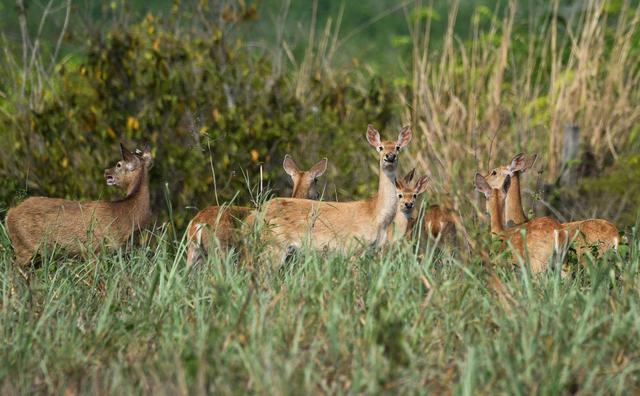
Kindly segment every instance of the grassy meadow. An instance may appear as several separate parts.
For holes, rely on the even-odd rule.
[[[640,394],[640,235],[636,232],[640,201],[640,3],[635,0],[404,1],[372,0],[360,7],[350,2],[269,0],[189,1],[35,2],[19,0],[0,3],[0,347],[0,394],[516,394]],[[451,206],[474,243],[472,251],[435,241],[390,244],[381,252],[342,254],[303,250],[282,268],[268,261],[254,232],[239,254],[213,253],[201,266],[187,268],[185,228],[200,208],[223,202],[260,207],[267,192],[284,197],[292,191],[281,161],[287,152],[304,168],[327,156],[330,164],[321,181],[324,200],[349,201],[374,195],[379,167],[364,135],[371,123],[386,137],[394,138],[402,125],[412,125],[413,139],[400,158],[400,176],[416,166],[418,176],[431,176],[423,203]],[[150,142],[156,160],[150,175],[153,225],[123,249],[72,258],[59,251],[43,251],[32,268],[17,269],[4,222],[7,210],[33,195],[83,200],[120,198],[123,192],[105,186],[103,171],[118,160],[120,141],[132,146]],[[519,152],[539,154],[535,168],[523,175],[523,203],[529,216],[552,215],[562,222],[593,217],[609,219],[626,237],[619,250],[578,266],[573,250],[562,252],[547,272],[532,276],[525,261],[514,267],[492,241],[483,197],[473,189],[473,175],[507,163]]]

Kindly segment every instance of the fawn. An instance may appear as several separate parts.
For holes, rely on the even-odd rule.
[[[153,162],[149,145],[139,154],[132,153],[120,144],[122,159],[112,168],[105,170],[104,175],[107,185],[121,187],[127,190],[125,198],[115,201],[80,201],[43,197],[31,197],[9,211],[6,220],[7,230],[15,251],[16,263],[20,266],[26,266],[38,250],[46,246],[56,246],[72,254],[83,253],[86,249],[98,251],[103,241],[108,248],[115,249],[124,244],[134,232],[139,231],[147,225],[151,216],[149,190],[149,171]]]
[[[304,199],[278,198],[270,200],[258,215],[267,225],[262,237],[270,240],[269,252],[272,258],[281,263],[289,253],[302,246],[304,241],[308,240],[311,247],[316,249],[343,250],[356,242],[368,246],[381,247],[386,241],[388,227],[394,219],[397,210],[398,200],[395,183],[400,151],[409,143],[412,133],[409,127],[402,128],[396,141],[381,141],[379,132],[369,125],[366,136],[369,144],[377,150],[379,162],[379,182],[378,193],[370,199],[350,202],[321,202]],[[252,224],[254,219],[250,218],[247,223]]]
[[[575,240],[576,252],[579,258],[593,246],[597,247],[599,253],[612,249],[617,249],[619,241],[619,233],[617,228],[607,220],[601,219],[586,219],[588,220],[576,221],[562,224],[563,228],[568,234],[569,241]],[[507,175],[511,176],[512,184],[506,199],[505,214],[505,221],[508,226],[519,225],[529,221],[524,213],[522,205],[519,176],[534,165],[537,155],[530,156],[520,153],[514,157],[509,165],[499,167],[491,171],[487,178],[488,183],[495,188],[502,182]]]
[[[203,260],[212,247],[212,236],[216,237],[221,247],[227,249],[237,245],[239,232],[241,228],[241,224],[247,217],[253,209],[241,206],[226,206],[210,206],[198,212],[191,221],[187,233],[189,244],[187,252],[187,265],[191,266]],[[327,168],[328,159],[324,158],[307,171],[301,171],[291,156],[286,154],[283,163],[284,170],[291,178],[293,182],[292,198],[300,198],[319,199],[319,193],[317,187],[318,178],[323,175]]]
[[[387,238],[391,241],[397,241],[404,238],[411,239],[414,225],[416,220],[413,216],[417,197],[426,190],[428,182],[428,177],[424,176],[419,179],[414,186],[410,185],[415,174],[415,169],[413,169],[401,180],[396,180],[396,185],[398,200],[398,208],[393,223],[387,228]]]
[[[500,237],[504,242],[510,242],[520,259],[525,259],[528,253],[532,273],[538,273],[543,271],[547,268],[549,260],[553,254],[565,241],[565,234],[560,223],[549,217],[540,217],[513,228],[505,229],[503,223],[503,213],[505,200],[511,185],[511,176],[507,175],[499,188],[492,188],[484,176],[477,173],[475,177],[475,185],[477,190],[485,195],[487,208],[491,218],[491,233]],[[523,241],[523,230],[525,233]]]

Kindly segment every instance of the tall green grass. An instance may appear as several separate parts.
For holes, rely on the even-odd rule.
[[[204,265],[193,269],[185,267],[184,242],[175,243],[165,227],[151,231],[140,247],[83,259],[45,256],[27,281],[13,268],[6,232],[1,232],[0,317],[0,388],[3,394],[47,393],[179,394],[196,393],[236,394],[246,392],[267,394],[334,393],[437,393],[490,394],[627,393],[640,391],[640,275],[640,240],[633,234],[629,248],[562,277],[559,269],[533,277],[517,269],[498,264],[495,274],[478,257],[464,260],[430,245],[417,256],[410,245],[400,244],[380,253],[352,257],[305,252],[278,270],[258,258],[250,265],[239,263],[232,256],[212,255]]]

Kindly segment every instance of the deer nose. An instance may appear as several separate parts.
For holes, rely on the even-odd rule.
[[[414,205],[415,204],[411,202],[407,202],[403,205],[405,205],[405,208],[410,209],[412,209]]]
[[[388,162],[394,162],[396,159],[396,154],[394,153],[389,153],[385,154],[385,160]]]

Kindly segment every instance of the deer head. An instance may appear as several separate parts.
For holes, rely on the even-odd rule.
[[[514,156],[510,164],[495,168],[485,176],[487,183],[493,188],[500,188],[504,181],[504,179],[507,175],[513,177],[518,172],[523,173],[532,167],[535,163],[537,159],[537,153],[527,157],[524,153],[520,153]]]
[[[147,171],[152,167],[153,163],[150,146],[146,145],[143,151],[137,150],[135,154],[131,152],[121,143],[120,144],[122,159],[116,163],[114,167],[105,170],[104,175],[107,185],[112,186],[117,186],[129,190],[132,185],[140,179],[140,175]]]
[[[397,169],[398,158],[400,150],[407,145],[411,139],[412,135],[412,132],[409,126],[403,127],[400,132],[396,141],[381,141],[379,132],[371,125],[368,125],[367,136],[368,141],[378,152],[381,170],[389,176],[394,176]]]
[[[327,168],[328,161],[326,157],[317,163],[307,171],[300,170],[296,163],[290,155],[286,153],[283,163],[283,167],[285,171],[291,178],[293,182],[293,187],[292,198],[307,198],[317,200],[319,197],[319,193],[317,187],[318,178],[323,175]]]
[[[398,210],[407,217],[411,217],[413,210],[414,210],[417,197],[426,190],[429,180],[427,176],[424,176],[419,179],[413,187],[411,182],[415,173],[415,169],[413,169],[402,179],[396,180],[396,185],[398,200]]]

